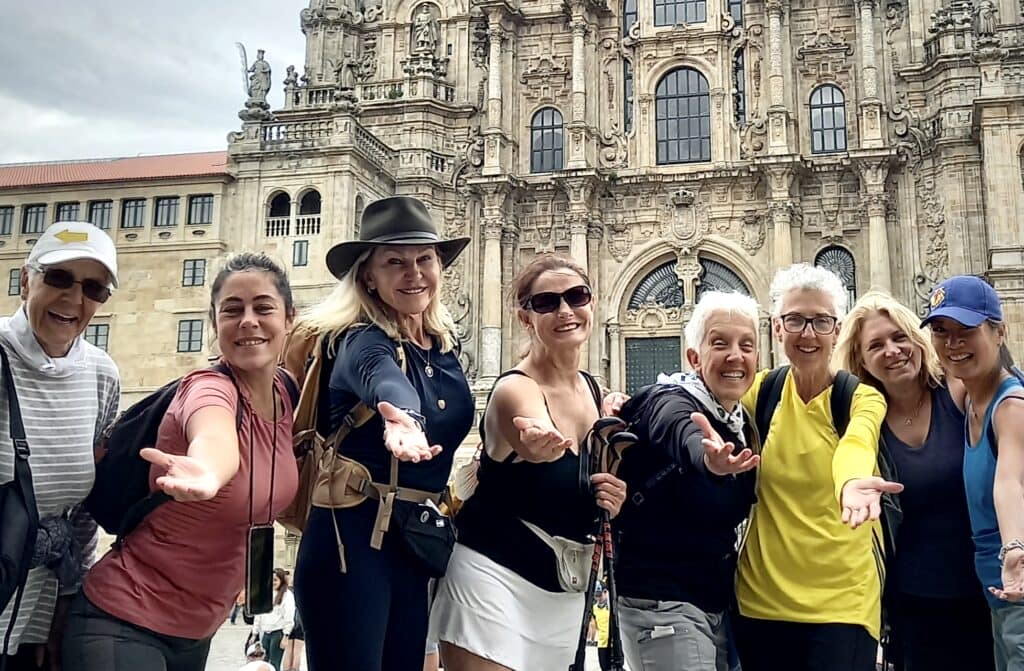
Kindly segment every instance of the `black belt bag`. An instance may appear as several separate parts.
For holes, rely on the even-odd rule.
[[[392,523],[397,531],[402,546],[421,566],[430,577],[439,578],[444,576],[456,541],[456,529],[451,519],[441,513],[432,502],[420,504],[406,501],[396,500],[392,512]]]

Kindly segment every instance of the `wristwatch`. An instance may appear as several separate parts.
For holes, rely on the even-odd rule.
[[[1009,551],[1016,550],[1024,551],[1024,542],[1019,538],[1015,538],[1001,547],[998,553],[998,558],[1000,565],[1002,565],[1006,555]]]

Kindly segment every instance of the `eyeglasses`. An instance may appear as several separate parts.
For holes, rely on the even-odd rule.
[[[592,300],[592,291],[587,285],[579,285],[562,292],[541,292],[533,295],[522,302],[522,307],[538,314],[545,314],[557,311],[563,299],[570,308],[579,308],[589,304]]]
[[[108,286],[94,279],[77,280],[72,273],[64,269],[56,267],[47,268],[35,267],[36,270],[42,272],[42,278],[45,285],[62,290],[70,289],[73,284],[81,284],[83,295],[90,300],[100,303],[104,303],[111,297],[111,291]]]
[[[797,313],[789,313],[781,316],[782,325],[785,331],[791,333],[802,333],[808,324],[810,324],[814,332],[820,335],[828,335],[834,333],[838,320],[835,316],[820,315],[809,318]]]

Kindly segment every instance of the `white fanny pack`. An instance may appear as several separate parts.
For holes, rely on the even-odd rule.
[[[547,545],[552,549],[555,555],[559,582],[563,590],[567,592],[581,593],[586,590],[590,573],[594,548],[594,544],[585,544],[561,537],[550,535],[538,526],[524,520],[519,520]]]

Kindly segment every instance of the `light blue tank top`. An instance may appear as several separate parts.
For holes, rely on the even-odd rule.
[[[975,567],[991,608],[1000,608],[1008,604],[990,594],[987,588],[991,586],[1001,588],[1001,569],[998,559],[998,554],[1002,544],[993,498],[993,488],[996,466],[995,447],[992,443],[992,418],[995,410],[1005,397],[1013,390],[1024,387],[1018,379],[1011,377],[1002,382],[985,414],[980,441],[975,445],[971,446],[968,420],[965,416],[966,445],[963,468],[966,493],[975,549]]]

